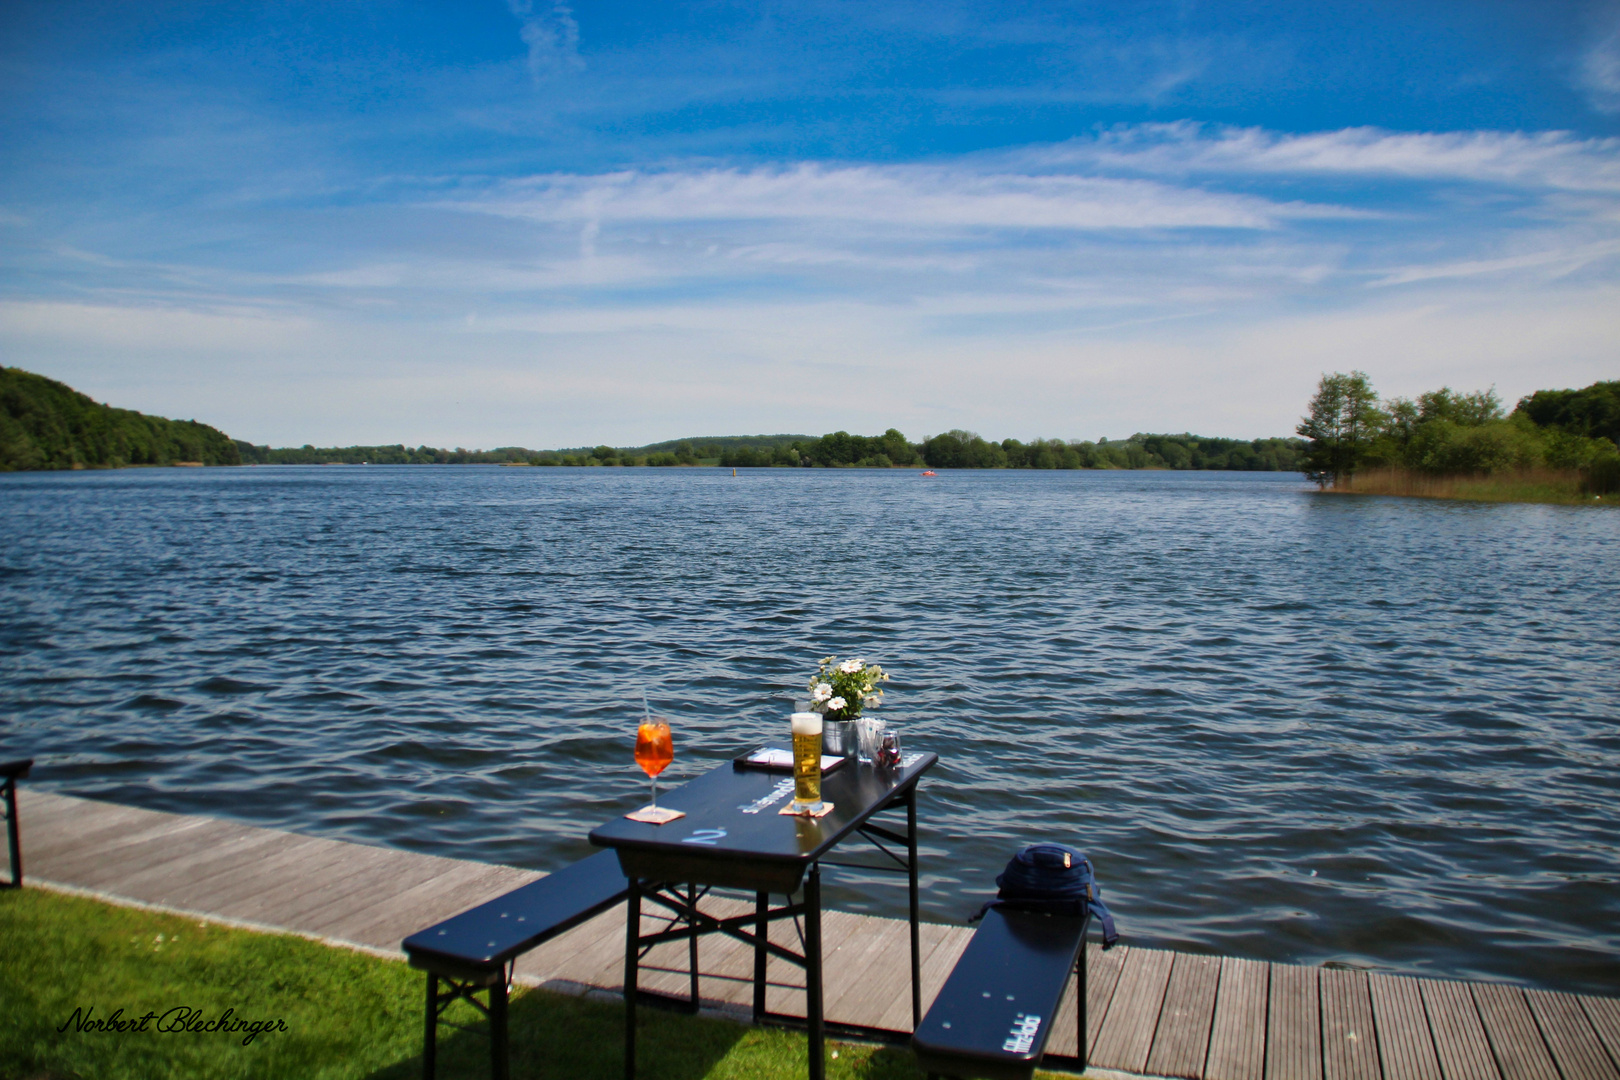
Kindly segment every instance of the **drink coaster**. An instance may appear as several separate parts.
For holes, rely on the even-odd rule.
[[[625,815],[628,820],[658,825],[662,825],[686,816],[684,811],[662,808],[657,808],[649,806]]]
[[[831,812],[835,805],[831,802],[823,802],[820,809],[815,811],[805,810],[796,810],[791,802],[778,811],[779,815],[818,818],[822,817]]]

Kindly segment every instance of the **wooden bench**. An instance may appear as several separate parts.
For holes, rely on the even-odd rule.
[[[0,764],[0,778],[4,778],[0,789],[3,793],[9,845],[10,881],[3,883],[5,887],[21,887],[23,880],[23,870],[16,800],[16,784],[18,780],[27,778],[34,762],[32,758]]]
[[[986,911],[981,924],[913,1036],[912,1047],[929,1077],[984,1078],[988,1080],[1029,1080],[1043,1056],[1070,974],[1077,974],[1079,1061],[1082,1072],[1086,1064],[1086,973],[1084,943],[1091,916],[1050,915],[995,906]]]
[[[629,888],[614,851],[603,851],[412,935],[401,943],[411,966],[427,971],[423,1074],[425,1080],[435,1077],[437,1029],[443,1012],[455,999],[465,999],[489,1018],[492,1080],[508,1080],[508,965],[522,954],[607,909],[625,897]],[[473,995],[485,991],[488,1002],[481,1002]]]

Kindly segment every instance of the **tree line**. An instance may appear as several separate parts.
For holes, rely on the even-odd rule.
[[[1391,467],[1432,475],[1484,475],[1539,467],[1581,471],[1589,491],[1609,492],[1620,486],[1620,381],[1599,382],[1580,390],[1542,390],[1522,398],[1508,414],[1493,389],[1461,394],[1446,387],[1416,397],[1381,400],[1364,371],[1324,374],[1297,431],[1308,442],[1300,467],[1320,488],[1349,486],[1356,472]]]
[[[396,446],[270,448],[239,442],[241,459],[248,464],[520,464],[538,466],[574,466],[653,467],[712,465],[733,468],[775,467],[1113,469],[1225,469],[1255,471],[1296,471],[1305,443],[1296,437],[1241,440],[1181,434],[1137,434],[1126,440],[1070,441],[1051,439],[989,441],[970,431],[953,430],[913,443],[893,427],[880,435],[864,436],[838,431],[819,437],[800,435],[768,435],[676,440],[635,448],[597,447],[538,451],[515,446],[488,451]]]
[[[1280,438],[1237,440],[1182,434],[1136,434],[1127,440],[1071,441],[1049,439],[989,441],[972,432],[956,429],[912,443],[893,427],[879,436],[860,436],[838,431],[813,440],[769,447],[742,446],[720,455],[719,464],[734,467],[794,466],[807,467],[885,467],[1057,469],[1226,469],[1256,471],[1294,471],[1305,444],[1301,440]]]
[[[242,463],[237,444],[221,431],[193,420],[172,420],[100,404],[60,382],[16,368],[0,366],[0,471],[94,468],[188,464],[233,465]]]

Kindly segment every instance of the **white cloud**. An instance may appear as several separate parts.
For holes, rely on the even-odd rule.
[[[1350,178],[1381,177],[1487,183],[1611,193],[1620,192],[1620,138],[1581,138],[1559,131],[1532,133],[1477,131],[1437,133],[1400,133],[1365,127],[1310,134],[1284,134],[1261,129],[1182,123],[1123,126],[1092,137],[1011,154],[1011,160],[1041,166],[1182,176],[1204,174],[1271,174]]]
[[[1496,384],[1506,400],[1533,389],[1613,377],[1613,342],[1620,339],[1620,141],[1480,132],[1407,135],[1363,129],[1303,135],[1180,124],[1118,129],[1088,140],[910,165],[787,164],[769,169],[699,165],[512,179],[400,180],[360,204],[232,212],[228,222],[173,216],[158,237],[143,220],[113,221],[5,255],[10,285],[0,296],[0,356],[131,408],[203,419],[256,442],[562,446],[741,430],[902,430],[916,437],[959,425],[997,436],[1116,437],[1149,428],[1250,436],[1288,433],[1321,370],[1368,369],[1385,394]],[[807,412],[815,388],[851,380],[864,387],[857,399],[832,397]],[[57,282],[50,296],[20,295],[21,282]]]
[[[268,348],[286,347],[310,333],[318,324],[307,315],[270,313],[249,308],[202,310],[173,307],[103,303],[90,304],[49,301],[0,301],[0,338],[24,349],[29,341],[72,341],[79,349],[123,352],[158,352],[171,347],[186,351],[210,350],[237,355],[245,353],[260,354]]]
[[[657,172],[629,171],[598,175],[552,174],[503,183],[485,194],[474,194],[450,204],[460,209],[540,221],[690,221],[797,220],[841,221],[881,227],[920,226],[933,230],[971,228],[1092,230],[1174,228],[1268,229],[1288,219],[1352,217],[1356,212],[1342,208],[1167,185],[1151,181],[1079,176],[981,172],[972,168],[904,165],[843,167],[803,164],[781,169],[706,169]]]

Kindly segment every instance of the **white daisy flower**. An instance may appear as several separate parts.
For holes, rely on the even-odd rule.
[[[864,665],[862,660],[852,658],[841,663],[838,670],[842,673],[849,674],[853,674],[861,671]]]
[[[846,708],[847,703],[843,697],[832,697],[827,703],[828,711],[841,712]]]
[[[830,685],[825,683],[815,685],[812,695],[814,701],[819,702],[825,702],[832,694],[832,689]]]

